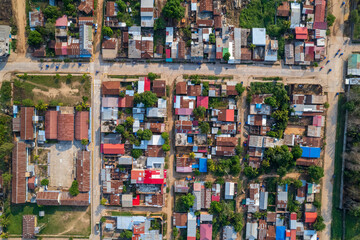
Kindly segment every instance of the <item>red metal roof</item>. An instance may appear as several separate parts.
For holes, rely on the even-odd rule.
[[[161,174],[161,170],[145,170],[144,184],[163,184],[165,182],[166,176],[166,170],[164,170],[164,173],[162,177]]]
[[[21,139],[24,140],[30,140],[34,139],[34,134],[33,127],[32,118],[34,115],[34,108],[32,107],[21,107],[21,113],[20,111],[21,116],[20,135]]]
[[[102,153],[107,154],[125,154],[125,151],[124,144],[103,144],[101,145],[102,149]]]
[[[139,206],[140,204],[140,195],[137,195],[136,198],[133,198],[133,206]]]
[[[57,19],[56,22],[55,26],[58,27],[67,27],[68,21],[67,17],[68,16],[64,15],[63,16]]]
[[[207,96],[198,96],[197,99],[197,107],[201,106],[206,108],[207,109],[208,109],[208,105],[209,97]]]
[[[63,141],[73,141],[74,139],[74,114],[58,114],[58,140]]]
[[[305,223],[314,223],[316,220],[317,216],[317,212],[305,212]]]
[[[220,110],[218,116],[218,120],[221,121],[227,121],[234,122],[234,110],[232,109],[227,109],[225,110]]]
[[[47,111],[45,115],[45,135],[46,139],[57,139],[57,134],[58,136],[57,129],[57,123],[58,111]]]
[[[171,58],[171,50],[169,49],[167,49],[165,50],[166,54],[166,58]]]
[[[25,176],[26,170],[26,144],[22,142],[16,142],[12,154],[12,197],[11,199],[12,203],[18,204],[25,203],[26,201],[26,180]]]
[[[151,83],[150,79],[147,77],[145,77],[144,80],[144,91],[150,91],[150,87]]]
[[[89,120],[89,112],[87,111],[82,111],[80,112],[76,112],[75,121],[75,139],[77,140],[88,139]]]
[[[305,27],[295,27],[296,39],[304,39],[304,40],[308,38],[308,29]]]
[[[80,193],[76,196],[72,196],[67,192],[62,192],[61,195],[60,199],[60,203],[61,205],[70,206],[88,206],[89,204],[89,193]]]
[[[211,240],[212,238],[212,224],[200,224],[200,240]]]
[[[315,11],[314,22],[324,22],[325,18],[326,1],[324,0],[320,0],[322,1],[317,1],[315,8]]]
[[[78,151],[77,163],[76,170],[76,178],[79,184],[79,191],[82,192],[86,192],[90,191],[90,152],[88,151]]]
[[[295,213],[291,213],[290,216],[290,220],[297,220],[297,214]]]
[[[47,191],[45,192],[38,192],[36,198],[37,204],[39,205],[50,206],[48,205],[55,206],[60,205],[59,200],[60,192]]]
[[[115,95],[119,96],[120,88],[120,81],[107,81],[102,83],[102,94],[105,95]]]

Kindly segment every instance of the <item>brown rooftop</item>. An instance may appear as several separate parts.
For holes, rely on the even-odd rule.
[[[276,213],[274,212],[268,212],[267,215],[267,222],[276,222]]]
[[[77,140],[88,139],[89,121],[89,112],[87,111],[82,111],[80,112],[76,112],[75,119],[75,139]]]
[[[174,226],[187,226],[187,213],[175,213],[174,216]]]
[[[107,81],[102,83],[102,94],[105,95],[116,95],[118,96],[120,92],[120,81]]]
[[[200,6],[199,11],[202,12],[213,12],[213,0],[200,0]]]
[[[37,203],[38,205],[49,206],[55,206],[60,205],[59,200],[60,192],[56,191],[48,191],[46,192],[38,192],[36,198]]]
[[[145,125],[145,129],[149,129],[154,133],[161,133],[165,131],[165,124],[163,123],[146,123]]]
[[[106,4],[106,17],[111,17],[116,16],[115,9],[115,2],[111,1],[108,1]]]
[[[89,204],[89,194],[87,193],[80,193],[76,196],[72,196],[67,192],[62,192],[61,195],[60,199],[60,203],[61,205],[72,206],[88,206]]]
[[[25,177],[27,161],[26,158],[26,144],[22,142],[14,142],[15,145],[13,149],[12,156],[12,200],[11,198],[12,203],[18,204],[25,203],[26,201],[26,177]]]
[[[185,82],[178,82],[176,85],[176,93],[177,95],[181,94],[185,94],[186,96],[187,92],[187,83]]]
[[[112,194],[111,193],[110,198],[109,204],[112,205],[120,205],[120,196],[118,195]]]
[[[78,151],[77,163],[76,172],[76,178],[78,182],[79,186],[79,191],[82,192],[86,192],[90,191],[90,152],[88,151]]]
[[[185,59],[185,41],[181,40],[180,40],[178,44],[178,59]]]
[[[35,239],[35,232],[36,216],[34,215],[23,215],[22,229],[22,233],[23,239]]]
[[[248,61],[252,60],[252,53],[251,49],[247,48],[248,47],[245,47],[241,48],[241,60],[250,60]]]
[[[45,135],[46,139],[57,139],[58,132],[57,131],[57,125],[58,111],[47,111],[45,115]]]
[[[102,44],[102,49],[116,49],[116,39],[114,38],[110,38],[112,39],[104,40]]]
[[[164,157],[165,155],[163,149],[162,151],[162,146],[151,145],[150,147],[150,144],[145,152],[145,156],[148,157]]]
[[[289,2],[285,1],[277,8],[277,16],[286,17],[288,17],[290,12],[290,7]]]
[[[189,85],[187,91],[188,92],[188,96],[201,96],[201,85]]]
[[[234,137],[217,137],[216,142],[217,146],[227,146],[234,147],[238,145],[238,138]]]
[[[34,115],[34,107],[21,107],[20,116],[21,114],[21,125],[20,136],[22,140],[33,140],[34,138],[34,133],[33,127],[32,118]]]
[[[227,85],[226,88],[226,94],[230,96],[237,96],[238,94],[238,92],[236,90],[235,85]]]
[[[74,139],[74,114],[58,114],[58,140],[61,141],[73,141]]]
[[[153,82],[153,91],[157,96],[158,97],[162,97],[166,95],[166,84],[165,80],[156,80],[154,81]]]

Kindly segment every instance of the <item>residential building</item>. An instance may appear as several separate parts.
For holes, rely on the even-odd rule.
[[[8,26],[4,25],[0,25],[0,58],[7,57],[9,54],[10,56],[10,34],[11,28]]]
[[[154,27],[154,0],[141,0],[140,16],[141,18],[141,27]]]

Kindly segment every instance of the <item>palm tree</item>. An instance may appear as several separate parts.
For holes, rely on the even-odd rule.
[[[45,104],[41,99],[35,107],[38,111],[46,111],[48,108],[48,104]]]

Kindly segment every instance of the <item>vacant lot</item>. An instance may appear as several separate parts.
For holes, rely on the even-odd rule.
[[[11,0],[1,0],[0,3],[0,24],[8,24],[10,23],[10,19],[12,15],[12,5]]]
[[[86,209],[81,207],[55,207],[51,206],[43,207],[39,207],[34,204],[28,204],[24,205],[11,206],[10,223],[8,230],[9,234],[16,235],[22,235],[22,216],[28,214],[33,214],[38,216],[39,211],[45,211],[45,217],[38,217],[38,226],[44,226],[44,228],[40,231],[40,235],[56,235],[60,236],[77,235],[86,237],[90,235],[91,228],[90,225],[90,208]]]
[[[60,105],[69,106],[73,106],[81,102],[83,96],[87,96],[90,102],[91,92],[90,94],[91,86],[90,77],[85,75],[81,76],[61,75],[19,75],[14,82],[14,98],[15,104],[25,99],[29,99],[33,101],[34,104],[41,100],[53,106]]]
[[[53,144],[49,147],[50,151],[49,157],[50,159],[49,174],[50,172],[50,182],[49,186],[56,188],[60,187],[65,188],[69,188],[74,178],[74,163],[75,155],[80,148],[80,141],[68,142],[63,141],[56,144]]]

